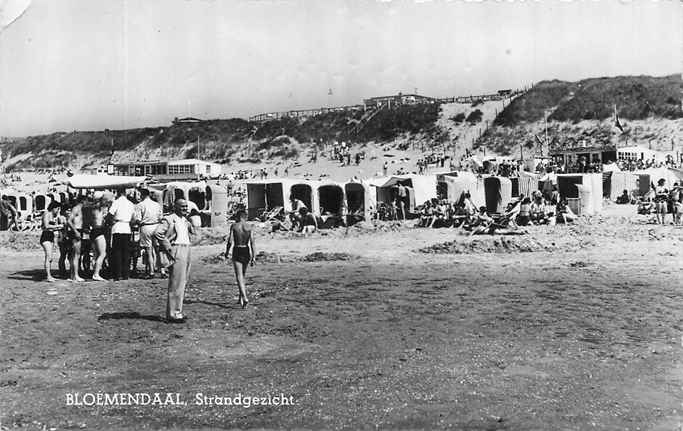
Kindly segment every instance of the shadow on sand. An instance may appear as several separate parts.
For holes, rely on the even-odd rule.
[[[114,313],[105,313],[99,316],[97,320],[99,321],[112,320],[132,319],[143,320],[158,322],[166,322],[166,319],[160,316],[154,315],[142,315],[136,312],[116,312]]]
[[[45,281],[45,272],[42,268],[39,269],[24,270],[12,273],[7,279],[18,280],[44,281]],[[53,276],[59,275],[58,271],[53,271]]]
[[[212,302],[204,300],[199,300],[185,299],[184,302],[186,304],[202,304],[207,305],[214,306],[227,309],[239,308],[239,307],[232,304],[222,303]]]

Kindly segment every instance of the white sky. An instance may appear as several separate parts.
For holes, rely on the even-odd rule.
[[[681,72],[683,40],[683,4],[675,0],[593,1],[436,1],[430,2],[350,0],[34,0],[24,15],[0,33],[0,136],[19,136],[58,131],[115,129],[169,124],[173,117],[189,115],[204,118],[246,117],[259,112],[359,103],[364,97],[417,91],[421,94],[444,97],[514,88],[545,79],[576,80],[591,77],[639,74],[664,75]]]

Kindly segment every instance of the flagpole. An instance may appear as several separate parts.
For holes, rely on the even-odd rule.
[[[547,122],[548,118],[548,114],[546,112],[545,119],[545,145],[548,145],[548,127]],[[542,152],[542,147],[541,150]]]

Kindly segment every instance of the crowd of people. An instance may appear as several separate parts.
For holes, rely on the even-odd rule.
[[[22,180],[21,176],[15,173],[5,173],[7,174],[3,174],[0,178],[0,186],[4,186],[5,187],[9,186],[13,183],[21,182]]]
[[[416,162],[418,173],[421,175],[426,173],[430,165],[440,168],[444,168],[446,161],[452,159],[443,153],[431,153],[422,158],[419,158]]]
[[[162,206],[151,198],[151,190],[141,189],[134,193],[126,194],[122,188],[114,193],[97,191],[86,195],[77,196],[65,203],[52,201],[42,216],[40,242],[44,252],[44,267],[48,281],[55,281],[51,268],[54,254],[59,253],[58,266],[61,276],[75,282],[83,281],[82,275],[97,281],[105,281],[107,277],[116,281],[128,279],[131,273],[146,278],[153,278],[156,274],[166,278],[167,259],[160,247],[155,231],[161,224],[164,214]],[[201,226],[201,218],[196,204],[187,201],[188,217],[193,226]],[[138,273],[140,257],[144,265],[144,270]]]
[[[659,162],[654,159],[621,159],[616,162],[618,168],[622,171],[633,171],[654,168],[677,168],[680,166],[672,156],[667,156],[665,160]]]
[[[672,223],[676,225],[681,225],[683,221],[683,185],[676,182],[671,186],[666,185],[666,180],[662,178],[658,180],[649,193],[635,201],[638,206],[637,210],[639,214],[655,214],[657,224],[667,224],[667,214],[672,214]],[[618,204],[634,202],[629,195],[626,189],[624,192],[617,200]]]
[[[485,205],[477,208],[468,192],[463,193],[460,199],[456,202],[445,199],[433,199],[418,208],[419,219],[417,227],[441,228],[449,227],[465,229],[474,233],[492,232],[497,229],[515,229],[520,226],[565,224],[573,222],[577,217],[569,207],[566,199],[562,199],[555,193],[549,196],[545,196],[539,191],[535,191],[529,196],[522,196],[515,199],[508,204],[506,210],[501,214],[489,214]]]

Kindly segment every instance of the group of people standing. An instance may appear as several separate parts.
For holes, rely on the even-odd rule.
[[[45,254],[44,263],[47,281],[55,281],[51,269],[54,251],[59,250],[59,268],[62,275],[66,275],[66,262],[69,262],[69,280],[76,282],[84,281],[81,275],[90,274],[94,281],[107,281],[103,276],[104,272],[115,281],[128,279],[131,269],[137,269],[137,263],[140,255],[144,257],[145,269],[144,278],[152,278],[157,272],[162,276],[166,276],[166,264],[153,234],[161,222],[163,215],[161,204],[151,199],[150,191],[146,189],[139,190],[139,200],[133,195],[127,195],[124,188],[116,191],[116,197],[110,193],[95,192],[86,196],[78,196],[68,203],[51,202],[42,217],[42,231],[40,242]],[[94,258],[94,265],[92,265],[91,252]]]
[[[657,224],[666,224],[666,217],[668,213],[672,214],[674,224],[679,225],[681,222],[681,217],[683,213],[683,187],[676,182],[670,187],[666,185],[666,180],[662,178],[658,180],[657,185],[652,187],[654,195],[653,201]]]
[[[175,200],[172,214],[164,215],[162,206],[151,198],[150,190],[140,189],[137,194],[126,195],[126,189],[118,189],[115,197],[109,193],[97,192],[87,196],[79,196],[68,205],[64,206],[58,202],[51,202],[42,217],[42,231],[40,242],[45,254],[44,266],[48,283],[56,281],[51,272],[54,248],[58,247],[60,251],[59,267],[62,273],[66,274],[66,260],[70,263],[69,279],[74,282],[85,281],[79,276],[90,269],[90,253],[92,249],[95,260],[92,279],[96,281],[108,281],[103,276],[105,257],[109,257],[106,269],[114,281],[129,279],[131,266],[135,266],[139,254],[135,248],[143,251],[146,266],[143,278],[153,278],[157,271],[164,277],[168,277],[168,293],[166,311],[166,318],[168,323],[182,323],[186,321],[183,311],[185,289],[190,276],[192,238],[196,235],[197,221],[191,219],[190,202],[183,199]],[[239,292],[239,303],[244,308],[248,303],[245,280],[247,266],[254,263],[254,241],[245,211],[237,211],[235,223],[231,225],[225,255],[229,257],[232,248],[232,259]]]

